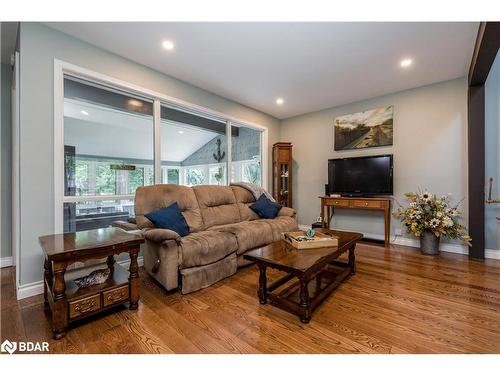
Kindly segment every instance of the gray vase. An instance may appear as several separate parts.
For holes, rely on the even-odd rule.
[[[435,233],[425,231],[421,236],[420,239],[420,249],[423,254],[431,255],[435,255],[439,254],[439,249],[440,237],[435,236]]]

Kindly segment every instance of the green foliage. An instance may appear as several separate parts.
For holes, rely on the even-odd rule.
[[[168,169],[167,178],[168,183],[171,184],[179,184],[179,170],[177,169]]]
[[[104,164],[98,163],[96,166],[96,195],[111,195],[115,194],[116,186],[116,171],[111,169],[109,164]]]
[[[205,179],[203,173],[200,169],[189,169],[187,172],[187,184],[192,186],[193,185],[200,185],[204,183]]]
[[[131,171],[129,171],[128,176],[129,181],[128,188],[128,193],[130,194],[134,194],[137,188],[141,186],[144,186],[144,168],[136,168],[135,170]]]
[[[244,165],[244,180],[246,179],[247,181],[255,184],[259,184],[260,182],[260,167],[259,163],[250,163]]]

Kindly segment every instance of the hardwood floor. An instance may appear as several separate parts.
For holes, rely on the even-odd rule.
[[[388,251],[378,245],[359,244],[357,248],[357,273],[338,288],[314,313],[310,324],[304,325],[296,317],[270,305],[259,305],[257,297],[258,269],[254,266],[239,270],[237,274],[209,288],[184,296],[177,292],[168,293],[142,271],[141,297],[138,311],[133,311],[123,308],[73,327],[64,339],[56,341],[52,339],[48,313],[44,311],[42,295],[16,302],[14,287],[14,273],[12,268],[1,269],[1,340],[28,341],[49,341],[51,353],[500,353],[500,260],[471,261],[465,256],[443,253],[437,258],[421,255],[416,249],[392,246]],[[273,273],[271,280],[279,274]]]

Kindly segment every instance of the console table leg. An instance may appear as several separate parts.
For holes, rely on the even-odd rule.
[[[385,247],[389,247],[390,243],[390,226],[391,218],[390,209],[386,209],[384,213],[384,230],[385,234],[384,239],[385,240],[384,243]]]
[[[311,316],[310,304],[308,287],[308,283],[305,279],[301,279],[299,280],[300,286],[300,305],[302,309],[301,322],[305,323],[309,323]]]
[[[266,271],[267,267],[263,266],[259,266],[259,272],[260,270],[259,279],[259,284],[258,295],[260,304],[266,304],[267,302],[267,282]]]
[[[131,259],[129,271],[130,273],[129,279],[130,285],[130,304],[129,309],[134,310],[138,308],[139,295],[140,281],[138,271],[138,265],[137,261],[139,249],[130,252],[130,259]]]
[[[349,249],[348,260],[348,264],[350,268],[351,272],[351,275],[353,275],[356,273],[355,256],[355,245]]]
[[[68,318],[67,301],[65,293],[66,286],[64,278],[66,268],[66,264],[62,263],[55,263],[53,267],[54,277],[53,293],[54,297],[52,316],[52,324],[54,339],[62,339],[66,334],[66,330],[68,323]]]

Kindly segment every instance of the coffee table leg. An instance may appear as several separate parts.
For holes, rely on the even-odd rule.
[[[351,275],[353,275],[356,273],[355,256],[355,245],[353,245],[349,250],[348,263],[351,270]]]
[[[299,279],[300,287],[300,305],[302,309],[301,322],[305,323],[309,323],[311,316],[311,315],[308,286],[308,281],[303,279]]]
[[[267,267],[263,266],[259,266],[260,275],[259,276],[259,284],[258,295],[260,304],[266,304],[267,302],[267,282],[266,271]]]
[[[137,260],[138,256],[138,250],[134,250],[130,252],[130,259],[131,259],[129,271],[130,273],[129,277],[130,287],[130,302],[129,309],[134,310],[138,308],[139,294],[140,281],[138,271],[138,264]]]

